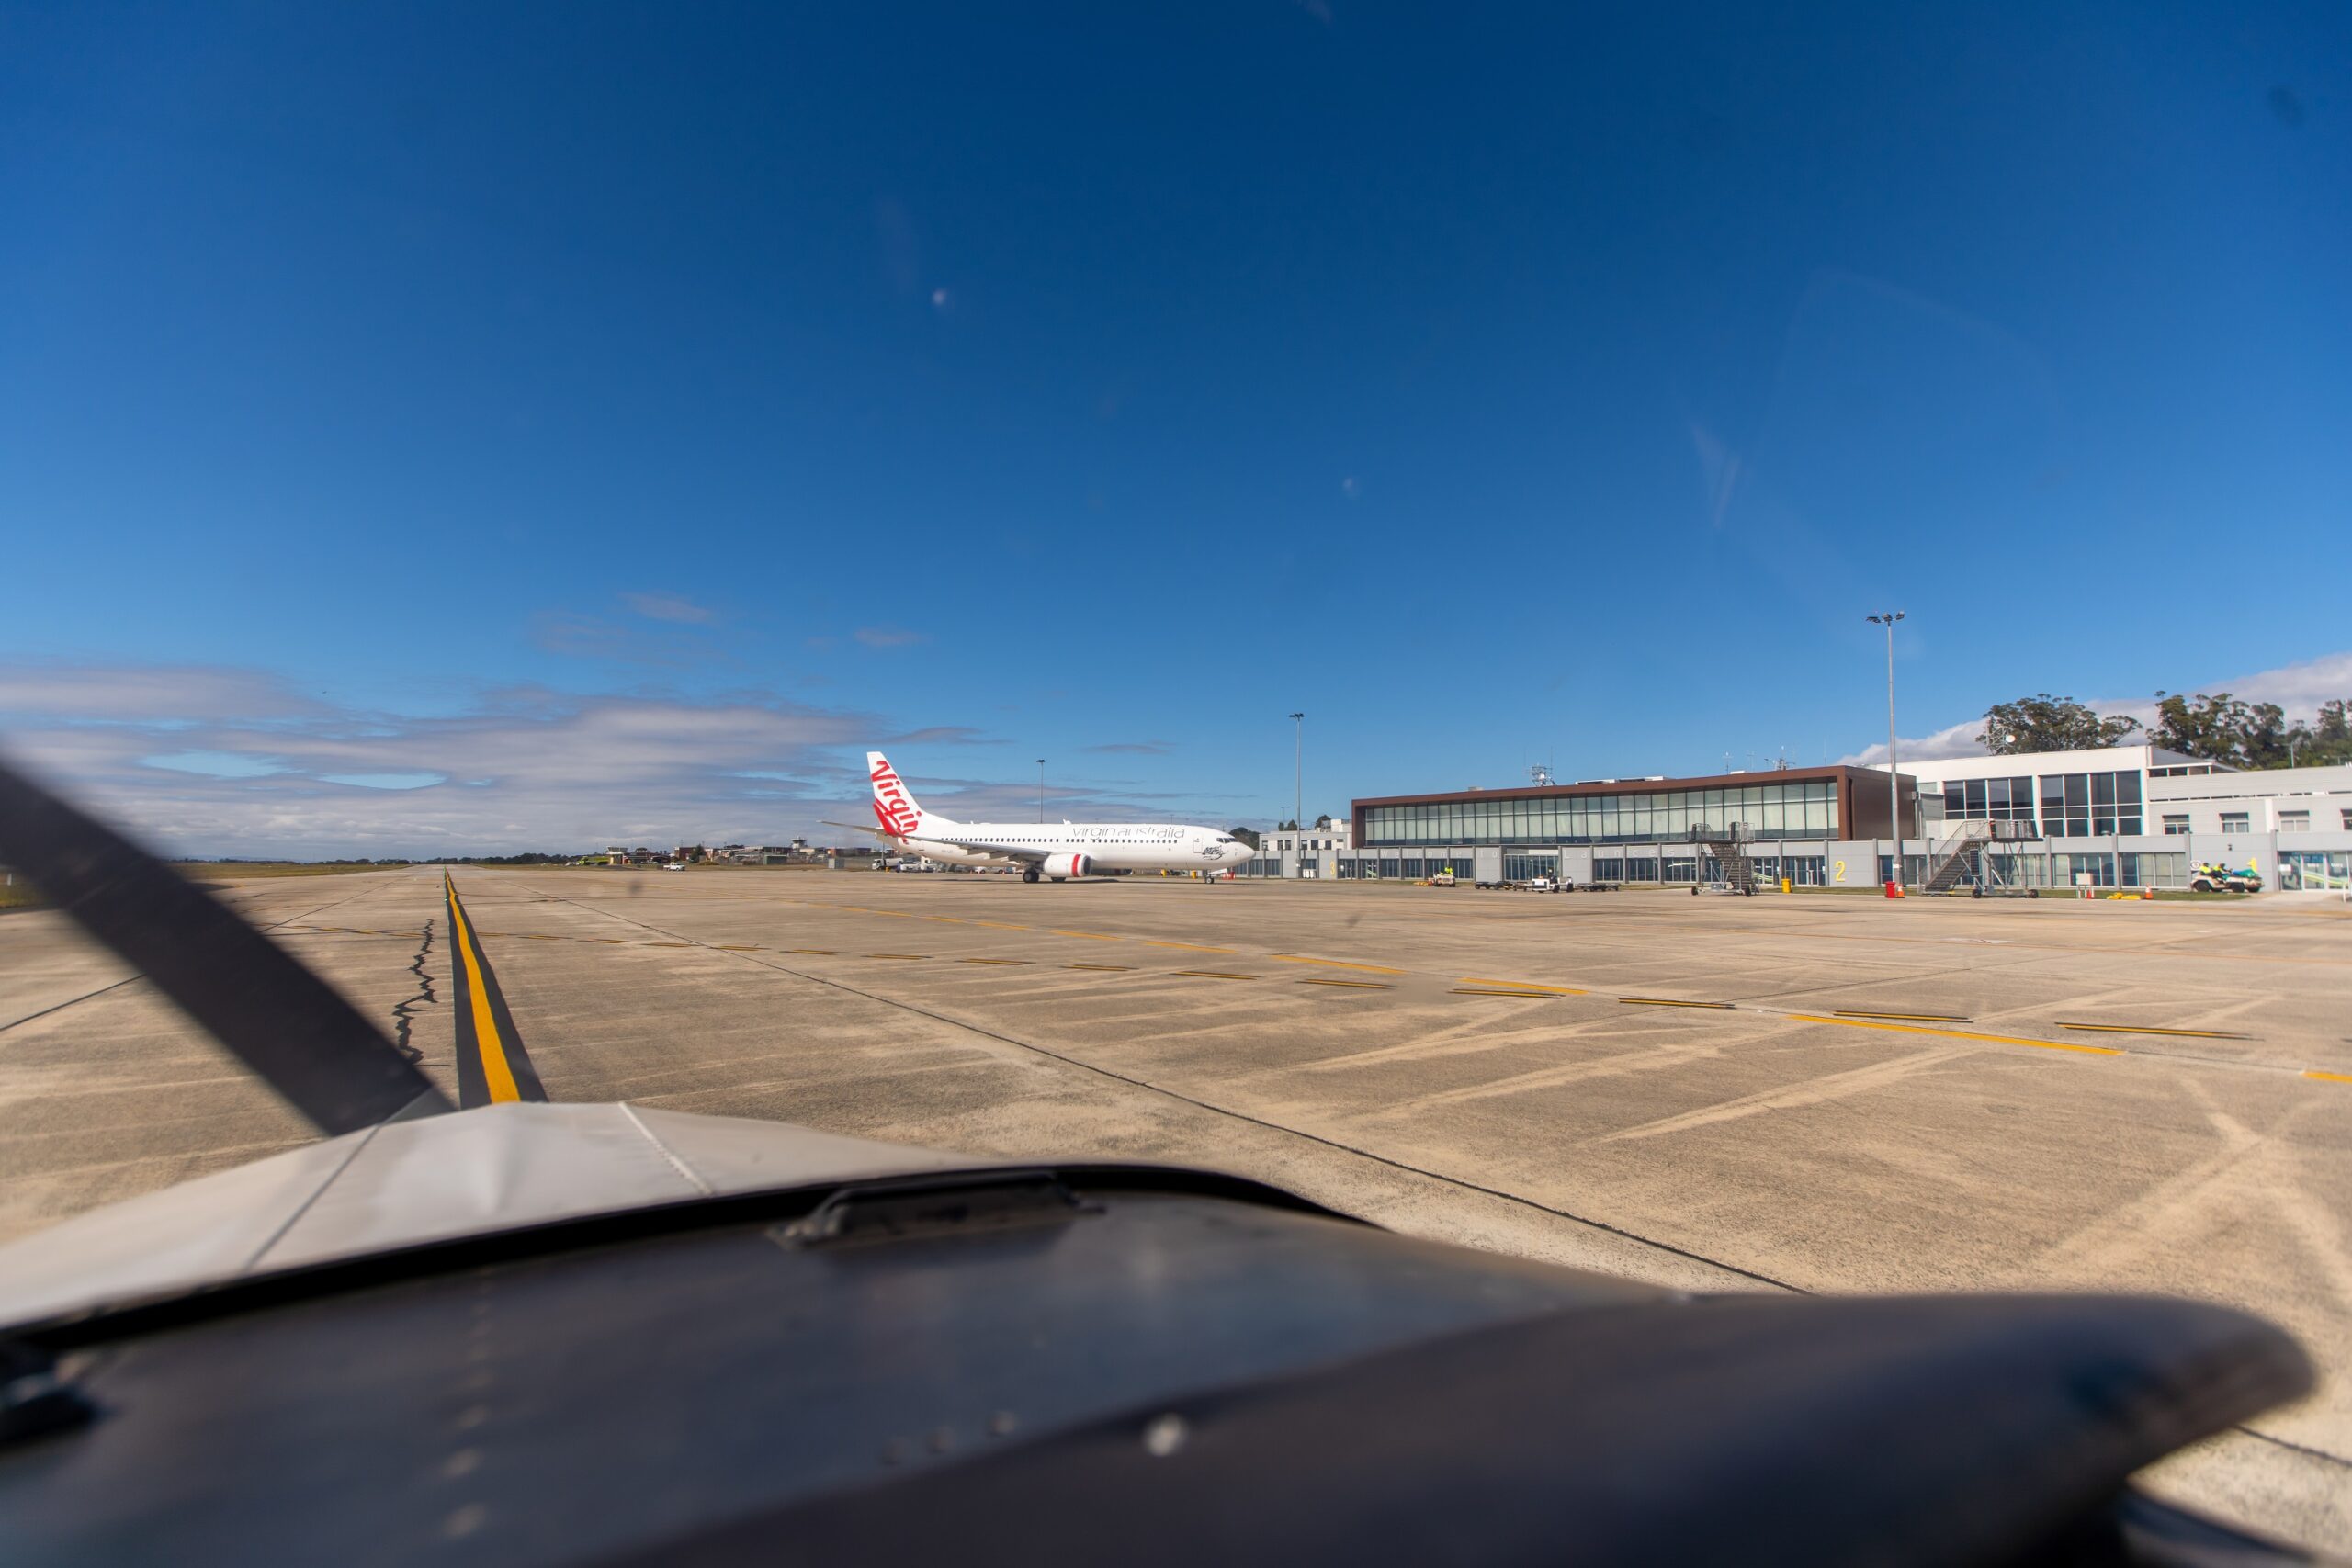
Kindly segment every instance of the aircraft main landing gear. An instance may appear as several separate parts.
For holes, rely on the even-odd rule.
[[[1040,872],[1035,865],[1023,868],[1022,874],[1022,880],[1028,884],[1036,884],[1040,879]]]

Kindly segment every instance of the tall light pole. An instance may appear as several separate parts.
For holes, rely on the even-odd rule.
[[[1038,820],[1041,825],[1046,821],[1046,800],[1045,770],[1046,759],[1035,759],[1039,771],[1039,814]]]
[[[1889,720],[1890,831],[1894,839],[1891,881],[1898,886],[1903,883],[1903,841],[1899,811],[1894,667],[1892,636],[1894,624],[1905,618],[1905,613],[1898,610],[1871,615],[1867,618],[1871,623],[1883,626],[1886,633],[1888,707]]]
[[[1295,724],[1295,798],[1294,829],[1303,831],[1303,712],[1295,712],[1289,715]]]

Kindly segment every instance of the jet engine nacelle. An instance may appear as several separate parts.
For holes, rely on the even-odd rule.
[[[1091,862],[1088,855],[1074,852],[1057,854],[1047,857],[1042,864],[1045,875],[1057,880],[1086,876]]]

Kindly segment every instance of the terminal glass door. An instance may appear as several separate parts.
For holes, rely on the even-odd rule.
[[[2352,852],[2281,851],[2278,855],[2278,876],[2280,890],[2336,890],[2352,888]]]

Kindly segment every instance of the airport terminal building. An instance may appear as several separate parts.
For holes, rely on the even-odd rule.
[[[1738,836],[1759,880],[1809,886],[1871,887],[1894,872],[1888,777],[1883,766],[1797,768],[1684,778],[1603,779],[1570,784],[1355,799],[1347,821],[1302,832],[1270,831],[1244,874],[1316,879],[1417,879],[1446,869],[1484,881],[1532,878],[1664,885],[1714,881],[1722,873],[1702,839]],[[2352,766],[2241,772],[2147,746],[1962,759],[1902,765],[1894,779],[1906,884],[1922,886],[1956,853],[1965,881],[2015,888],[2185,887],[2194,863],[2253,866],[2269,889],[2352,888]]]
[[[1834,766],[1683,778],[1603,779],[1575,784],[1357,799],[1346,824],[1328,830],[1270,834],[1251,871],[1258,874],[1346,879],[1414,879],[1445,869],[1481,880],[1563,877],[1577,882],[1681,883],[1713,879],[1716,873],[1694,834],[1742,832],[1758,875],[1806,885],[1867,885],[1873,879],[1876,853],[1891,849],[1887,777],[1859,767]],[[1896,793],[1907,833],[1918,832],[1918,807],[1909,777],[1897,777]]]
[[[2352,765],[2241,771],[2145,744],[2099,750],[1944,760],[1899,765],[1917,779],[1931,840],[1943,842],[1966,821],[2011,819],[2030,826],[2040,840],[2016,845],[2014,875],[2029,886],[2066,886],[2086,872],[2095,886],[2182,886],[2196,863],[2254,868],[2268,890],[2352,889]]]

